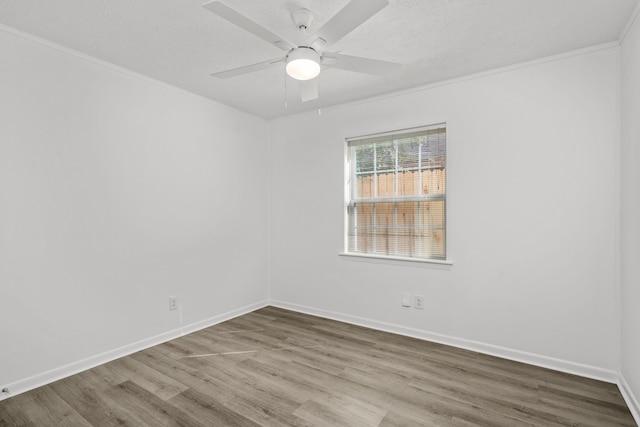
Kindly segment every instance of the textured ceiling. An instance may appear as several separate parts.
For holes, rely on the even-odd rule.
[[[616,41],[639,0],[390,0],[390,5],[331,47],[330,51],[401,63],[402,71],[393,77],[383,78],[336,69],[324,69],[320,78],[320,99],[306,103],[300,103],[296,81],[286,78],[288,105],[285,109],[285,81],[284,66],[223,80],[211,77],[211,73],[280,57],[283,51],[201,8],[202,0],[0,0],[0,23],[265,118],[272,118],[453,78],[607,42]],[[297,41],[297,33],[289,14],[299,7],[308,7],[315,15],[310,32],[319,27],[347,4],[348,0],[225,0],[225,3],[271,30],[293,41]]]

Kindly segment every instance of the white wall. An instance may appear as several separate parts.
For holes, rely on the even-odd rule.
[[[272,123],[0,30],[0,302],[0,386],[24,384],[101,357],[133,343],[144,343],[262,304],[269,296],[282,305],[453,343],[599,377],[615,372],[621,355],[623,374],[637,396],[640,389],[639,344],[633,327],[639,324],[638,254],[640,201],[638,197],[638,102],[638,26],[637,22],[622,47],[622,206],[622,356],[619,351],[616,275],[618,196],[618,49],[614,47],[491,73],[407,93],[277,120]],[[362,260],[337,256],[343,245],[343,138],[443,121],[449,123],[449,244],[453,267]],[[425,311],[400,308],[401,292],[425,295]],[[182,310],[168,312],[168,295],[179,295]],[[248,164],[239,175],[235,165]]]
[[[621,371],[629,392],[635,396],[634,407],[636,418],[640,419],[640,358],[640,182],[640,20],[637,15],[635,22],[623,40],[621,52],[621,69],[622,157],[621,199],[622,203],[621,218],[621,278],[622,319],[622,359]]]
[[[618,211],[618,49],[614,46],[552,61],[538,63],[380,99],[272,121],[271,126],[271,298],[285,306],[430,337],[599,377],[614,380],[619,356],[618,313],[616,295],[616,227]],[[368,262],[338,255],[343,246],[343,138],[434,123],[444,119],[449,124],[449,246],[453,265],[450,269],[412,263]],[[424,311],[400,307],[400,296],[403,291],[426,296]]]
[[[0,31],[0,250],[0,385],[28,386],[29,381],[48,380],[47,373],[60,374],[59,368],[125,346],[264,302],[267,297],[267,203],[265,184],[268,122],[145,79]],[[168,312],[168,295],[178,295],[182,304],[181,310]]]

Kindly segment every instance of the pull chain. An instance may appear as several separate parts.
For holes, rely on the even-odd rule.
[[[287,93],[287,79],[286,66],[283,68],[284,72],[284,108],[286,109],[288,108]]]

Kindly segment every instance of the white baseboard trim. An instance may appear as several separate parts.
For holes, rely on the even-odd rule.
[[[276,300],[264,300],[197,322],[96,355],[2,386],[11,390],[8,394],[0,394],[0,401],[16,395],[56,381],[128,355],[179,337],[251,312],[269,305],[308,314],[383,331],[439,343],[516,361],[617,384],[637,423],[640,424],[640,406],[624,377],[614,371],[493,345],[385,322]]]
[[[281,308],[374,329],[461,348],[489,355],[572,374],[612,383],[618,383],[619,376],[616,371],[591,366],[541,355],[507,348],[432,332],[355,316],[276,300],[271,300],[270,305]]]
[[[625,401],[631,412],[634,419],[639,426],[640,424],[640,404],[623,375],[619,374],[618,386]]]
[[[231,319],[248,313],[269,305],[267,300],[259,302],[235,309],[219,315],[197,322],[148,338],[111,350],[61,366],[9,384],[3,384],[2,388],[8,388],[10,393],[0,393],[0,401],[13,396],[56,381],[128,355],[154,346],[196,331]]]

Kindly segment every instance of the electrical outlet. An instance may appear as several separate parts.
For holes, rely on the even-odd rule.
[[[170,311],[177,310],[178,308],[178,298],[175,296],[170,296],[169,299],[169,309]]]
[[[414,308],[419,309],[424,309],[424,296],[419,295],[415,295],[417,296],[414,296]]]

